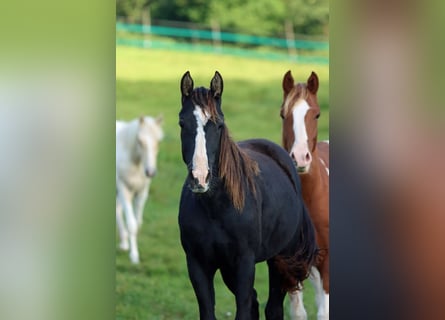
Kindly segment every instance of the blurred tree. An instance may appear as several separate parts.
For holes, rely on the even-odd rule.
[[[208,14],[211,1],[205,0],[164,0],[162,1],[155,1],[151,7],[151,11],[153,16],[159,19],[190,22],[201,23],[205,22],[206,18]]]
[[[129,22],[141,23],[142,10],[149,8],[152,19],[192,22],[210,27],[216,24],[224,31],[236,32],[267,36],[285,36],[285,25],[291,25],[295,33],[313,35],[327,35],[329,19],[329,0],[116,0],[116,12],[117,16],[127,17]]]
[[[145,0],[116,0],[116,16],[119,17],[123,17],[127,19],[129,23],[135,23],[139,22],[141,15],[142,9],[144,5]]]
[[[211,2],[211,10],[209,18],[214,21],[218,21],[222,30],[228,30],[228,31],[259,35],[275,35],[283,33],[283,18],[285,14],[285,9],[281,1],[259,0],[231,0],[221,1],[215,0]]]
[[[224,1],[212,0],[211,5],[210,18],[219,22],[222,29],[226,29],[251,34],[277,36],[283,36],[285,33],[285,25],[286,21],[291,22],[295,33],[299,34],[320,35],[328,33],[329,13],[329,4],[328,0],[277,0],[273,1],[267,0],[228,0]]]
[[[281,0],[285,6],[285,15],[284,19],[293,22],[295,32],[299,34],[318,35],[328,35],[329,13],[329,0]]]

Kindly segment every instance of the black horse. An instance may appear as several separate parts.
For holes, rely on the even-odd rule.
[[[201,319],[214,319],[215,298],[213,281],[216,270],[220,269],[223,280],[236,298],[236,319],[259,319],[259,306],[254,286],[255,264],[267,260],[269,271],[269,296],[265,311],[267,319],[283,319],[283,301],[287,291],[297,290],[308,275],[317,251],[313,226],[301,196],[301,187],[298,175],[288,154],[279,146],[266,140],[256,139],[236,143],[230,138],[221,108],[221,97],[223,89],[223,79],[217,71],[208,89],[202,87],[194,89],[190,73],[186,72],[181,80],[182,108],[179,114],[179,124],[181,128],[182,155],[189,172],[182,191],[179,212],[179,222],[182,245],[186,255],[189,276],[197,297]]]

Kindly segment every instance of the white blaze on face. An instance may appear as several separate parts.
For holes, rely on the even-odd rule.
[[[192,173],[193,177],[197,179],[200,185],[207,189],[208,187],[206,180],[209,170],[208,160],[206,146],[206,140],[205,135],[204,128],[210,118],[210,117],[207,113],[203,112],[199,106],[195,106],[194,114],[197,122],[197,129],[195,141],[195,148],[192,161]]]
[[[294,142],[290,154],[297,163],[298,167],[305,168],[307,173],[312,159],[309,151],[308,142],[308,137],[305,124],[305,118],[306,114],[310,107],[305,100],[299,100],[294,107],[292,112],[293,116],[293,120]]]
[[[150,177],[151,176],[156,172],[156,147],[157,149],[156,143],[153,138],[148,138],[147,141],[147,146],[146,155],[147,159],[146,166],[146,171]]]
[[[163,133],[162,128],[158,125],[154,119],[150,119],[147,135],[147,144],[148,148],[147,153],[148,151],[147,158],[148,160],[147,167],[149,171],[154,174],[156,172],[157,164],[157,158],[160,140],[163,138]]]
[[[162,138],[162,131],[155,123],[153,119],[146,117],[143,124],[139,128],[138,139],[139,139],[142,155],[142,159],[144,172],[147,177],[152,177],[156,172],[157,162],[157,158],[159,139]]]

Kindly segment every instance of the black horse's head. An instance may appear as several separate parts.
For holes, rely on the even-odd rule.
[[[212,177],[212,171],[218,166],[218,162],[222,129],[224,125],[224,118],[221,108],[221,99],[223,88],[223,81],[221,75],[216,71],[210,83],[210,90],[202,87],[194,89],[192,79],[188,71],[182,76],[180,87],[182,98],[182,106],[179,116],[179,124],[181,128],[182,157],[189,171],[189,186],[194,193],[204,193],[208,191]]]

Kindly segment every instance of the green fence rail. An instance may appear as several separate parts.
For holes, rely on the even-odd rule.
[[[310,63],[329,64],[328,54],[329,46],[328,42],[304,40],[295,40],[291,41],[286,39],[256,36],[223,32],[217,32],[209,30],[202,30],[157,26],[134,24],[127,24],[119,22],[116,25],[117,36],[116,41],[117,45],[133,46],[143,48],[166,49],[188,51],[193,51],[210,52],[233,55],[278,60],[290,60],[303,63]],[[324,52],[325,56],[317,56],[310,51],[314,51],[319,54]],[[294,54],[298,50],[302,50],[306,54]],[[268,47],[269,50],[263,50]],[[259,51],[258,48],[264,49]]]

